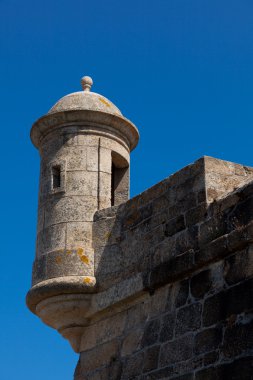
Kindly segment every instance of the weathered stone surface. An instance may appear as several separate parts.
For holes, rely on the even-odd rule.
[[[219,380],[229,379],[238,380],[251,380],[252,378],[253,365],[253,361],[252,357],[246,357],[237,360],[231,363],[225,364],[220,365],[216,367],[212,367],[203,370],[196,373],[196,380],[214,380],[212,379]]]
[[[92,371],[101,367],[101,366],[108,365],[117,357],[118,353],[119,346],[117,340],[113,340],[113,341],[103,344],[89,351],[84,352],[80,357],[80,364],[82,373],[84,374],[90,371]]]
[[[202,307],[201,303],[197,303],[190,305],[182,308],[178,311],[176,319],[176,327],[175,332],[176,336],[179,336],[184,334],[187,332],[193,331],[197,330],[200,326],[201,322],[201,317]]]
[[[234,314],[238,314],[248,310],[252,308],[253,280],[251,279],[244,282],[225,291],[219,293],[207,299],[204,304],[203,317],[203,321],[205,326],[209,326],[214,324],[225,319]]]
[[[184,229],[185,228],[185,224],[183,215],[180,215],[179,217],[172,219],[167,223],[166,222],[165,229],[165,236],[169,237]]]
[[[69,196],[75,196],[79,195],[83,196],[84,195],[96,197],[97,195],[97,186],[98,176],[97,172],[91,172],[87,173],[87,171],[75,170],[77,171],[68,171],[66,174],[66,191]]]
[[[174,335],[175,319],[175,315],[171,313],[167,313],[169,314],[165,314],[162,319],[160,335],[160,342],[165,342],[171,340],[173,340],[172,339]]]
[[[203,298],[205,294],[209,291],[212,285],[211,271],[209,270],[205,270],[196,275],[192,278],[190,283],[191,293],[195,298]]]
[[[121,354],[122,357],[133,354],[141,348],[141,344],[143,335],[143,329],[139,328],[141,329],[133,330],[127,335],[123,341],[122,345]]]
[[[49,228],[46,228],[39,232],[37,238],[37,257],[40,257],[42,255],[52,251],[60,250],[65,249],[66,235],[66,223],[61,223],[54,225]]]
[[[144,357],[144,353],[142,352],[139,353],[126,359],[125,364],[124,362],[123,369],[121,379],[123,380],[136,379],[136,376],[141,375],[142,371]]]
[[[159,354],[160,346],[158,345],[147,349],[145,353],[143,367],[143,373],[145,373],[154,370],[158,367]]]
[[[204,330],[196,335],[195,340],[195,352],[197,355],[205,353],[211,351],[213,351],[218,348],[221,343],[222,339],[222,332],[221,328],[217,327],[218,328],[212,328]]]
[[[88,350],[94,347],[104,343],[115,338],[120,335],[123,331],[125,326],[125,321],[126,317],[125,313],[119,313],[109,318],[102,320],[97,323],[91,325],[84,328],[82,340],[81,345],[81,350],[84,351]]]
[[[68,158],[66,161],[66,170],[69,171],[78,170],[82,170],[86,169],[87,151],[87,149],[85,145],[83,146],[79,146],[74,148],[65,148],[65,153],[67,150],[67,154]]]
[[[150,275],[147,283],[144,282],[144,285],[151,289],[165,284],[176,280],[179,276],[188,271],[193,267],[194,263],[193,253],[194,252],[190,251],[169,260],[150,271]],[[144,279],[145,282],[145,276]]]
[[[178,307],[185,305],[186,302],[188,298],[189,294],[189,280],[187,279],[182,281],[178,284],[179,287],[175,302],[175,306]]]
[[[226,281],[229,285],[232,285],[237,283],[248,278],[253,275],[253,248],[251,245],[249,248],[243,251],[237,253],[229,257],[225,260],[224,275],[224,277]]]
[[[208,366],[212,364],[213,364],[218,361],[219,357],[219,353],[216,351],[212,351],[214,352],[207,353],[204,357],[204,358],[203,362],[204,366]]]
[[[158,318],[147,323],[146,325],[142,339],[142,344],[141,342],[142,347],[146,347],[155,344],[158,340],[160,329],[160,321]]]
[[[227,328],[224,335],[224,339],[222,351],[225,357],[232,358],[238,356],[247,350],[252,350],[253,346],[253,321],[251,317],[251,320],[243,323],[239,323]]]
[[[186,360],[192,357],[193,353],[193,334],[189,334],[182,337],[171,342],[165,343],[165,344],[161,346],[160,361],[160,363],[161,367],[165,367],[164,366],[173,364],[177,362]]]
[[[185,213],[185,220],[186,226],[189,226],[194,225],[200,222],[203,222],[205,219],[207,215],[207,211],[208,209],[206,203],[198,205],[198,206],[191,209]],[[201,197],[198,198],[201,199]]]
[[[93,221],[93,216],[97,206],[97,201],[96,197],[88,196],[90,197],[78,196],[69,196],[67,197],[62,197],[57,199],[53,199],[46,205],[45,210],[45,228],[56,224],[65,222],[66,223],[70,221],[72,222],[85,221]]]
[[[151,380],[164,379],[168,379],[170,375],[171,376],[172,376],[174,372],[173,370],[173,366],[168,367],[164,368],[154,371],[151,372],[151,373],[144,375],[143,375],[141,379],[146,380]]]

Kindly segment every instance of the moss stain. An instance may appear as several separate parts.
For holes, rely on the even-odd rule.
[[[81,255],[83,256],[80,256],[81,261],[85,263],[85,264],[89,264],[89,258],[85,255]]]
[[[88,284],[92,282],[92,281],[89,277],[85,277],[83,280],[83,282]]]
[[[110,103],[108,102],[104,99],[100,97],[99,96],[99,100],[108,107],[111,107]]]

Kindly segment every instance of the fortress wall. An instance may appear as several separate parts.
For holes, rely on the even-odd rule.
[[[93,314],[89,324],[84,328],[80,349],[81,353],[75,374],[75,380],[132,379],[142,380],[147,379],[207,380],[216,379],[251,380],[253,368],[253,317],[252,311],[253,277],[253,196],[252,169],[223,161],[205,157],[120,206],[99,211],[95,215],[93,230],[93,239],[95,254],[95,275],[97,280],[98,292],[93,299],[98,312]]]

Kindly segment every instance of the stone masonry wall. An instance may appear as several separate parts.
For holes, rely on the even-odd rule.
[[[95,254],[95,273],[98,285],[97,291],[103,301],[103,311],[94,315],[83,331],[80,357],[75,374],[75,380],[137,379],[141,380],[166,379],[189,380],[211,380],[215,379],[252,380],[253,366],[253,218],[253,196],[252,169],[218,160],[204,158],[122,205],[96,213],[93,234]],[[218,191],[219,174],[226,180]]]

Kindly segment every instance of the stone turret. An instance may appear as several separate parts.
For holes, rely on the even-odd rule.
[[[178,379],[252,380],[252,357],[253,231],[253,168],[204,156],[128,201],[129,175],[129,153],[138,143],[138,131],[108,99],[91,92],[92,79],[84,76],[82,83],[84,91],[71,94],[61,99],[48,113],[34,124],[31,134],[32,140],[41,153],[41,170],[38,221],[37,251],[33,271],[33,285],[27,296],[28,307],[46,323],[60,332],[80,355],[74,376],[74,380],[83,380]]]
[[[41,159],[38,217],[37,233],[36,256],[33,267],[32,287],[27,296],[27,303],[30,310],[42,318],[44,322],[61,331],[70,325],[78,326],[78,318],[79,308],[73,316],[73,295],[85,300],[85,295],[96,290],[96,280],[94,270],[94,254],[92,240],[92,229],[94,213],[98,210],[125,202],[129,197],[129,172],[130,152],[137,145],[139,137],[137,128],[123,116],[119,109],[110,101],[103,96],[90,91],[93,83],[91,77],[83,77],[81,81],[83,91],[72,93],[62,98],[51,108],[49,112],[34,123],[31,132],[31,140],[40,153]],[[44,307],[50,299],[50,307]],[[63,312],[58,310],[58,305]]]

